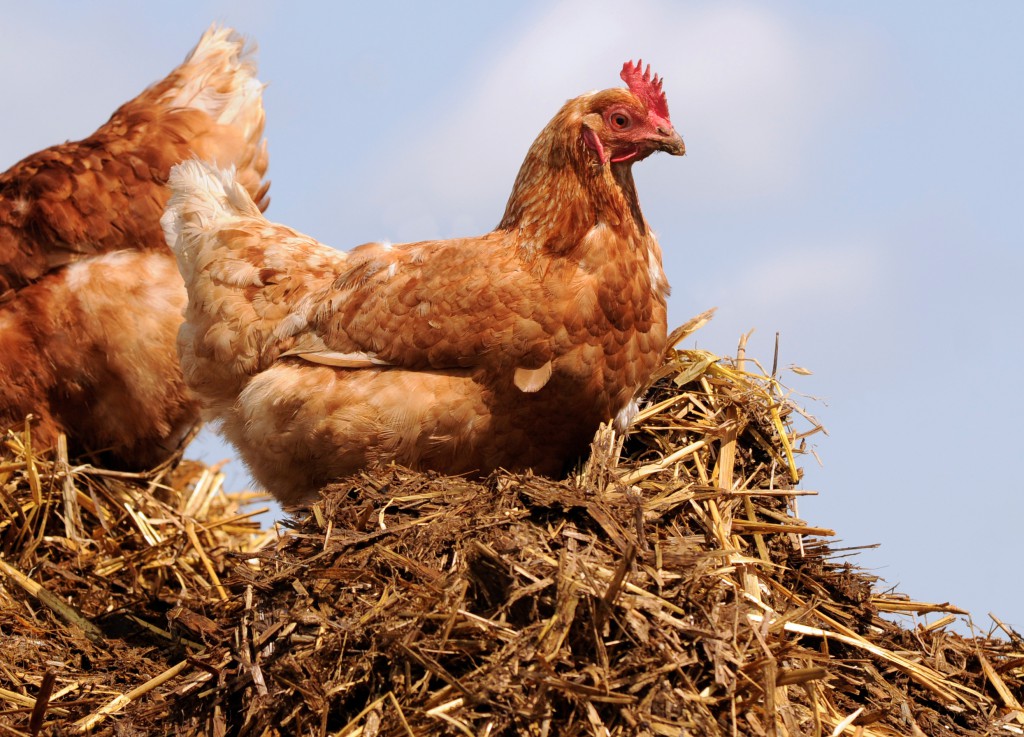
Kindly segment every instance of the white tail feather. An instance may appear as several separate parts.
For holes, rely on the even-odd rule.
[[[171,170],[168,184],[171,190],[171,195],[161,222],[167,244],[174,253],[186,284],[190,282],[197,254],[203,248],[211,233],[224,227],[225,223],[242,218],[249,220],[253,218],[262,220],[263,216],[247,191],[237,180],[234,167],[221,169],[200,160],[193,159],[174,166]]]
[[[256,67],[254,58],[255,46],[246,47],[246,40],[233,30],[213,25],[206,31],[180,67],[184,84],[168,91],[164,99],[169,106],[195,108],[203,111],[220,124],[236,126],[249,138],[262,132],[263,112],[261,101],[263,86],[256,77]]]

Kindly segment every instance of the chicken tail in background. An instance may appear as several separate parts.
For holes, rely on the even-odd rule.
[[[87,139],[58,145],[30,155],[0,175],[0,430],[21,428],[31,412],[34,443],[41,447],[52,446],[60,433],[67,433],[71,455],[88,455],[104,463],[136,470],[153,466],[172,453],[198,419],[198,400],[183,382],[176,352],[176,336],[187,297],[159,224],[169,193],[166,182],[172,165],[197,155],[235,169],[241,185],[260,207],[267,206],[267,153],[263,133],[262,83],[257,79],[253,56],[244,39],[234,31],[214,26],[205,32],[186,60],[160,81],[117,109],[108,121]]]
[[[180,67],[161,83],[149,89],[132,103],[144,102],[147,96],[152,95],[154,104],[163,106],[170,110],[186,109],[202,112],[209,121],[203,132],[190,138],[191,155],[182,157],[179,161],[195,156],[235,170],[238,180],[262,210],[267,208],[269,183],[263,181],[267,166],[266,141],[262,139],[264,126],[264,112],[262,104],[263,85],[257,78],[251,49],[247,49],[243,38],[230,29],[210,27]]]

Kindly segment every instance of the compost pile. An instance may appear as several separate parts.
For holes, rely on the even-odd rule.
[[[791,400],[772,369],[695,350],[673,350],[655,379],[627,438],[602,429],[588,458],[565,480],[499,473],[482,482],[386,467],[328,488],[282,532],[264,531],[252,520],[251,495],[224,493],[219,470],[179,459],[140,477],[69,464],[65,453],[34,453],[29,433],[9,434],[0,471],[0,734],[331,735],[980,735],[1024,733],[1024,639],[998,619],[989,635],[966,639],[946,628],[961,610],[876,591],[876,579],[852,566],[847,551],[829,547],[832,530],[811,526],[798,515],[798,458],[820,426]],[[893,613],[928,614],[931,620],[900,618]]]

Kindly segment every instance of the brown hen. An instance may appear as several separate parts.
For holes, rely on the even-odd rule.
[[[90,454],[121,466],[141,469],[156,463],[173,450],[198,418],[198,402],[183,382],[174,343],[187,297],[172,255],[168,252],[159,221],[169,195],[166,183],[172,165],[195,156],[238,168],[238,181],[259,206],[265,206],[267,185],[262,182],[267,163],[263,132],[262,87],[243,39],[230,30],[209,28],[186,60],[167,77],[121,107],[92,137],[36,152],[0,175],[0,430],[23,426],[28,413],[37,419],[32,426],[36,445],[52,445],[61,431],[67,433],[72,454]]]
[[[666,341],[666,283],[659,246],[639,209],[631,165],[657,150],[683,155],[685,146],[671,124],[660,80],[628,62],[621,73],[628,87],[587,94],[567,102],[530,148],[498,228],[482,237],[392,245],[371,242],[344,254],[263,217],[233,173],[194,160],[177,166],[171,174],[172,199],[162,222],[190,295],[178,344],[186,381],[262,483],[285,504],[301,502],[325,484],[372,464],[392,461],[453,474],[483,474],[500,467],[558,474],[587,446],[599,423],[615,418],[624,426],[636,408],[634,395],[660,360]]]

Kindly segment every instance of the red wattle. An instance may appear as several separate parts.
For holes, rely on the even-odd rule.
[[[600,163],[604,164],[608,162],[607,154],[606,156],[603,145],[596,133],[588,127],[584,127],[583,134],[585,145],[596,153],[599,159]]]

